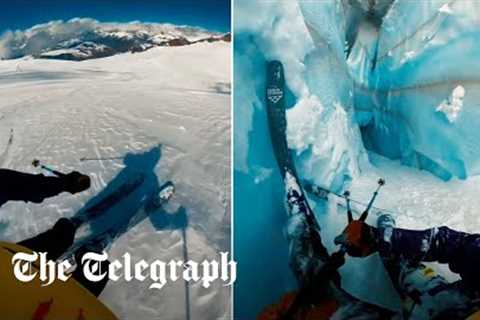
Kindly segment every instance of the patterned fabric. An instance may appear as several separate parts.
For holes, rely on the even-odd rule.
[[[480,264],[480,234],[470,234],[453,230],[444,226],[422,230],[411,230],[396,228],[378,228],[379,251],[380,255],[388,260],[393,258],[405,260],[411,263],[432,262],[447,263],[451,271],[459,274],[466,288],[473,291],[480,291],[480,274],[477,269]]]
[[[469,264],[471,257],[465,256],[465,249],[471,247],[474,236],[452,230],[446,227],[434,228],[420,231],[395,228],[395,221],[390,215],[383,215],[378,218],[377,227],[379,253],[392,280],[404,303],[405,314],[411,319],[432,319],[438,317],[444,319],[463,319],[470,314],[476,307],[471,302],[470,289],[465,290],[465,285],[471,285],[464,280],[471,276],[468,272],[459,273],[463,280],[460,284],[456,283],[450,283],[432,269],[424,265],[421,261],[437,261],[441,263],[448,263],[452,271],[457,272],[458,267],[465,271],[464,266]]]

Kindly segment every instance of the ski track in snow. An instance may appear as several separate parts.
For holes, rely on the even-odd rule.
[[[155,169],[160,183],[171,180],[176,184],[176,194],[166,208],[171,213],[184,206],[189,223],[183,239],[181,230],[156,230],[147,218],[119,238],[110,249],[111,259],[118,259],[128,250],[136,260],[184,259],[184,241],[187,240],[188,258],[200,261],[216,258],[219,251],[230,251],[230,44],[219,42],[172,48],[163,47],[136,54],[123,54],[106,58],[76,62],[26,59],[0,61],[0,150],[4,151],[12,128],[16,139],[3,160],[2,167],[36,173],[30,162],[35,158],[61,171],[68,172],[74,170],[89,174],[92,179],[92,189],[77,195],[61,194],[40,204],[8,203],[0,209],[1,239],[9,241],[18,241],[46,230],[59,218],[72,216],[91,198],[104,189],[120,170],[124,169],[123,159],[92,161],[79,161],[83,157],[102,157],[123,156],[130,152],[139,153],[161,144],[161,157]],[[121,281],[110,282],[100,298],[122,319],[185,319],[188,302],[191,319],[210,319],[227,318],[230,311],[230,289],[217,283],[207,290],[196,284],[189,284],[189,302],[185,301],[185,283],[181,281],[168,285],[160,291],[147,289],[150,283]],[[18,63],[22,66],[21,71],[15,72]]]

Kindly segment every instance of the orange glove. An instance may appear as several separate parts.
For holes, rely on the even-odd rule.
[[[342,233],[342,234],[334,239],[335,244],[345,246],[349,255],[355,257],[365,257],[371,254],[377,250],[376,232],[375,228],[372,227],[363,221],[359,220],[352,220],[347,226]]]

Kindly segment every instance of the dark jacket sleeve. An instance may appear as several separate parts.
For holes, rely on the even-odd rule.
[[[0,169],[0,205],[10,200],[17,201],[26,201],[38,203],[42,202],[46,198],[57,195],[65,190],[64,182],[61,178],[45,176],[41,174],[31,174],[4,169]]]
[[[466,284],[473,286],[476,290],[480,289],[480,276],[477,270],[480,262],[480,234],[470,234],[453,230],[444,226],[423,230],[411,230],[395,228],[386,233],[379,230],[379,252],[382,257],[391,257],[402,258],[414,262],[432,262],[447,263],[451,271],[459,274]]]

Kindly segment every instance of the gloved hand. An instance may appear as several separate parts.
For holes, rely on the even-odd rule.
[[[74,171],[60,177],[62,180],[64,188],[64,190],[71,193],[72,194],[78,193],[86,190],[90,187],[91,183],[90,177],[86,175],[84,175],[76,171]]]
[[[357,257],[365,257],[371,254],[377,250],[377,245],[376,232],[375,228],[360,220],[355,220],[350,222],[341,235],[337,236],[334,241],[336,245],[342,245],[346,247],[347,252],[350,256]]]

